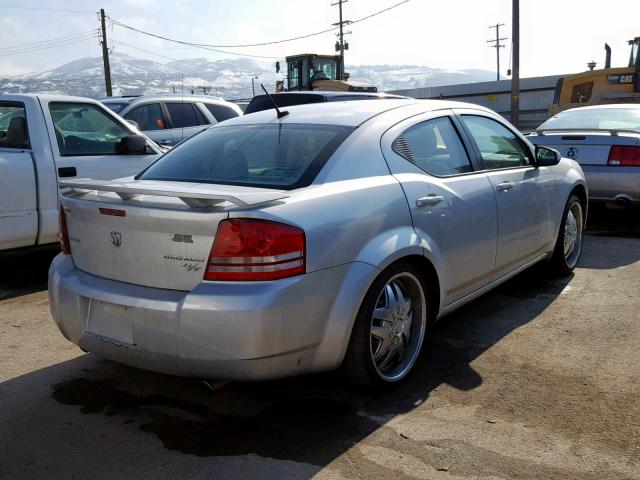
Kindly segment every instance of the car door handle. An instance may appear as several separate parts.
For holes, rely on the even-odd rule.
[[[162,139],[164,140],[159,140],[157,143],[161,145],[168,146],[169,146],[173,143],[172,141],[167,139]]]
[[[61,167],[59,168],[58,169],[58,175],[60,178],[64,178],[73,177],[77,176],[77,171],[75,167]]]
[[[511,190],[514,188],[514,184],[510,182],[504,182],[497,185],[497,190],[501,192],[506,192]]]
[[[416,206],[419,207],[435,206],[436,205],[444,200],[444,196],[433,195],[429,195],[425,197],[422,197],[416,200]]]

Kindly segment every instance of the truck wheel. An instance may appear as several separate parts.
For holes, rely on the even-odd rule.
[[[343,370],[350,382],[368,391],[380,390],[397,384],[405,379],[411,371],[419,355],[424,339],[428,316],[426,288],[418,269],[407,263],[399,262],[384,270],[373,283],[363,301],[356,318],[343,364]]]
[[[577,196],[572,195],[567,202],[564,210],[560,229],[552,257],[549,265],[553,273],[563,276],[571,273],[577,264],[581,253],[583,236],[584,218],[584,212],[582,204]]]

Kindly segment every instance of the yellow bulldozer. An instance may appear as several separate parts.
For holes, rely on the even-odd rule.
[[[549,110],[550,117],[561,111],[570,108],[591,105],[619,103],[640,103],[640,37],[636,37],[628,42],[631,47],[631,51],[628,66],[620,68],[611,68],[611,48],[605,43],[606,56],[604,69],[592,70],[560,78],[557,83],[553,103]],[[591,62],[590,67],[596,67]]]
[[[286,57],[287,68],[284,81],[276,81],[276,92],[289,91],[308,91],[317,90],[328,91],[377,92],[377,87],[360,82],[350,81],[348,73],[344,72],[343,56],[339,55],[324,55],[308,53]],[[280,73],[280,63],[276,62],[276,73]]]

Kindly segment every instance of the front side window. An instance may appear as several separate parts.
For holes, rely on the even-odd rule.
[[[206,120],[202,114],[199,117],[194,104],[190,103],[166,103],[167,108],[172,121],[173,128],[184,128],[196,126],[203,124],[207,124]]]
[[[135,108],[125,115],[125,119],[134,121],[137,123],[140,130],[145,131],[160,130],[166,128],[165,122],[160,103],[152,103],[150,104],[146,104]]]
[[[24,104],[19,102],[0,102],[0,148],[30,148],[30,145]]]
[[[131,135],[131,132],[96,105],[85,103],[64,103],[57,102],[49,104],[59,150],[61,155],[102,155],[117,154],[117,146],[123,137]]]
[[[403,132],[393,143],[392,147],[395,152],[402,156],[422,170],[432,175],[441,176],[454,175],[472,171],[472,167],[466,152],[453,125],[448,117],[442,117],[423,122],[413,126]]]
[[[136,178],[146,180],[158,180],[211,183],[286,189],[298,188],[310,184],[329,157],[354,128],[349,127],[326,125],[292,124],[261,124],[249,125],[220,126],[205,130],[170,151]]]
[[[462,115],[462,120],[468,129],[480,152],[485,169],[495,169],[519,167],[533,164],[531,151],[526,145],[516,134],[500,123],[487,117],[468,115]]]

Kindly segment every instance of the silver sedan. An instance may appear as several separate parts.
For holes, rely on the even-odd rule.
[[[119,362],[159,372],[207,378],[267,379],[341,368],[355,384],[371,388],[393,385],[407,377],[416,361],[430,324],[532,265],[545,260],[554,271],[568,275],[579,261],[588,194],[580,166],[549,149],[535,148],[509,124],[490,110],[467,104],[440,101],[382,100],[289,107],[287,112],[265,111],[231,120],[203,131],[164,155],[138,176],[111,182],[82,179],[62,182],[61,235],[62,251],[50,268],[49,291],[52,314],[64,336],[85,350]]]

